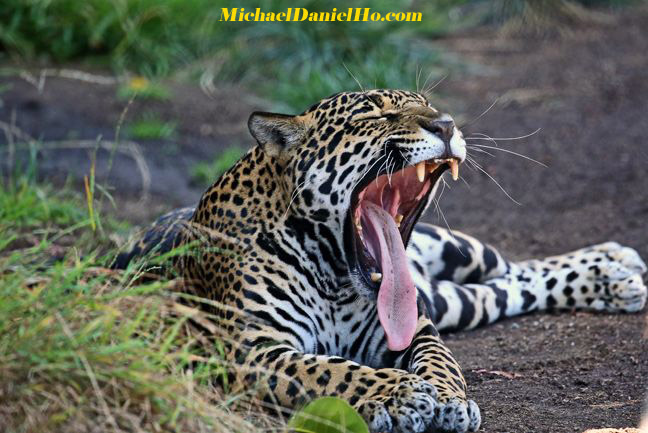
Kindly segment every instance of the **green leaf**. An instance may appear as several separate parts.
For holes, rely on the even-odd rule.
[[[313,401],[306,406],[291,419],[289,425],[292,430],[299,433],[369,433],[368,426],[358,413],[345,401],[336,397],[323,397]]]

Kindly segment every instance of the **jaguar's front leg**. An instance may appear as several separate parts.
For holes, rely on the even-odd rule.
[[[393,368],[372,368],[340,357],[304,353],[287,344],[253,348],[247,356],[239,376],[243,383],[262,385],[261,396],[265,401],[293,409],[306,401],[321,396],[337,396],[346,400],[360,412],[367,422],[372,433],[387,432],[399,433],[422,432],[446,425],[449,432],[466,432],[470,426],[478,427],[478,409],[476,423],[459,422],[456,415],[453,424],[442,422],[450,418],[445,415],[448,407],[453,407],[455,400],[465,402],[463,391],[443,393],[445,402],[437,401],[437,391],[433,383],[403,369]],[[464,412],[454,410],[469,419],[468,412],[477,410],[475,404],[464,403]],[[420,339],[421,351],[435,351],[424,340]],[[416,351],[412,351],[413,360],[423,356]]]
[[[433,426],[438,429],[461,432],[475,431],[479,428],[481,421],[480,410],[475,402],[466,398],[466,384],[460,367],[450,351],[442,341],[433,323],[428,317],[420,316],[418,323],[417,334],[409,349],[402,354],[397,361],[396,365],[405,369],[432,384],[437,391],[437,404]]]

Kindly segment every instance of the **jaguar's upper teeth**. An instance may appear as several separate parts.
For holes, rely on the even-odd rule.
[[[419,182],[424,182],[425,178],[425,162],[423,161],[416,164],[416,172]]]
[[[428,172],[431,173],[438,168],[439,164],[435,163],[428,163]]]
[[[459,174],[459,164],[457,160],[452,158],[449,162],[451,170],[451,174],[454,181],[458,180]]]
[[[383,274],[374,272],[370,274],[370,277],[373,282],[377,282],[381,280],[382,280],[382,275]]]

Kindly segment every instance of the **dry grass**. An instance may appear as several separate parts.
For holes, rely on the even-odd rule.
[[[20,186],[3,185],[0,189],[0,232],[4,235],[0,243],[0,407],[0,424],[5,432],[254,432],[264,430],[282,430],[282,424],[266,414],[246,393],[237,393],[214,384],[228,372],[219,341],[205,339],[195,325],[203,321],[203,330],[209,323],[202,313],[179,302],[177,281],[162,279],[145,283],[138,282],[141,270],[135,267],[124,272],[104,268],[114,254],[107,234],[116,226],[108,220],[101,221],[102,230],[91,231],[92,222],[84,212],[83,202],[24,181]]]
[[[3,300],[0,310],[0,377],[0,422],[9,432],[126,431],[254,432],[269,421],[264,415],[227,402],[237,401],[239,396],[226,394],[211,382],[227,372],[217,347],[204,347],[190,319],[197,312],[180,304],[174,296],[174,280],[129,286],[123,279],[128,276],[101,268],[92,268],[86,261],[55,266],[39,275],[27,275],[24,268],[3,269],[0,292]]]

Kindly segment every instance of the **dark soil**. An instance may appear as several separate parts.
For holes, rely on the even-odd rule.
[[[93,154],[100,137],[107,147],[98,149],[96,170],[98,182],[110,187],[110,191],[120,198],[117,214],[138,223],[144,223],[156,214],[175,207],[196,203],[207,185],[197,184],[190,176],[191,168],[198,162],[211,161],[224,149],[230,146],[249,146],[246,122],[250,112],[261,107],[257,99],[236,88],[218,88],[208,94],[198,87],[171,82],[163,84],[172,94],[171,100],[155,100],[136,98],[132,101],[117,99],[118,84],[102,85],[85,81],[47,76],[41,90],[24,78],[16,76],[0,77],[0,84],[7,89],[0,93],[0,129],[16,127],[30,136],[43,142],[37,158],[38,173],[44,179],[58,184],[70,179],[79,183],[89,172]],[[127,126],[150,114],[162,120],[177,123],[176,134],[171,139],[139,140],[135,145],[145,160],[145,174],[139,168],[131,150],[113,152],[115,139],[123,147],[131,143]],[[18,145],[13,159],[24,164],[29,152]],[[0,169],[5,171],[13,165],[4,153],[0,158]],[[7,139],[6,134],[0,134],[0,147]],[[150,177],[150,187],[142,180]],[[105,77],[100,71],[95,76]]]
[[[646,132],[648,128],[648,13],[644,11],[621,15],[608,25],[589,26],[559,40],[497,39],[491,31],[447,40],[448,47],[489,68],[486,75],[444,82],[440,89],[456,111],[477,116],[497,98],[501,102],[467,130],[497,137],[518,137],[542,128],[536,135],[522,140],[498,142],[502,146],[546,163],[548,169],[495,150],[496,158],[472,152],[475,157],[521,206],[510,201],[487,176],[462,169],[469,186],[458,184],[445,194],[441,204],[449,224],[489,242],[517,259],[559,253],[612,239],[636,248],[644,258],[648,258],[648,190]],[[595,427],[629,427],[638,425],[648,381],[648,314],[643,314],[618,316],[582,313],[537,314],[500,323],[482,330],[450,336],[446,339],[465,369],[470,390],[484,412],[484,432],[576,432]],[[487,371],[507,372],[512,379]]]
[[[475,66],[464,74],[454,73],[434,90],[433,100],[465,122],[475,118],[495,100],[500,101],[485,115],[465,129],[467,135],[477,132],[496,137],[520,137],[541,128],[537,134],[524,139],[499,142],[500,146],[542,161],[548,169],[504,152],[494,151],[496,157],[470,152],[520,205],[511,200],[485,175],[462,167],[463,182],[452,183],[440,202],[449,225],[493,244],[513,258],[546,256],[613,239],[635,248],[648,259],[648,189],[646,136],[648,125],[648,10],[634,9],[608,18],[609,22],[584,24],[567,35],[538,40],[527,37],[504,37],[489,29],[439,40],[439,44]],[[648,380],[647,311],[633,315],[611,315],[576,312],[537,314],[505,321],[480,330],[447,336],[447,341],[465,369],[471,395],[483,409],[483,432],[579,432],[589,428],[634,426],[638,423]],[[125,114],[125,124],[147,110],[179,123],[179,134],[172,140],[140,142],[152,180],[146,203],[141,200],[141,178],[130,156],[117,154],[108,182],[118,190],[118,213],[136,222],[148,221],[164,209],[196,202],[204,185],[193,184],[188,175],[194,163],[212,158],[227,145],[250,142],[245,131],[246,115],[261,104],[238,89],[217,89],[211,97],[195,87],[173,84],[173,99],[162,102],[136,101]],[[115,99],[115,86],[92,84],[60,78],[47,79],[42,93],[20,77],[1,79],[11,87],[1,94],[0,121],[13,124],[42,140],[95,139],[99,135],[110,140],[127,103]],[[60,181],[69,175],[78,178],[89,171],[89,151],[57,149],[41,155],[39,169],[42,176]],[[99,152],[100,180],[106,171],[107,152]],[[432,210],[426,219],[444,224]],[[486,140],[475,144],[494,145]]]

